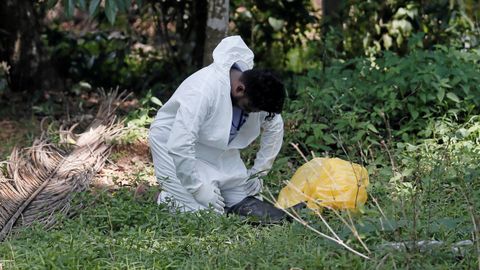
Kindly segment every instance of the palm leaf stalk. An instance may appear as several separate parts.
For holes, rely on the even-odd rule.
[[[68,214],[71,209],[71,199],[75,193],[86,190],[94,176],[103,166],[111,150],[111,140],[118,136],[124,127],[117,121],[115,113],[119,103],[126,98],[125,92],[120,93],[116,90],[108,94],[101,92],[101,102],[96,116],[83,133],[77,135],[72,133],[72,128],[67,134],[63,131],[63,136],[68,135],[69,141],[74,140],[75,144],[68,149],[64,149],[49,142],[45,135],[35,140],[32,146],[24,149],[14,148],[8,162],[6,175],[0,175],[0,241],[4,240],[14,229],[28,226],[34,223],[42,223],[45,229],[51,228],[57,221],[57,214]]]

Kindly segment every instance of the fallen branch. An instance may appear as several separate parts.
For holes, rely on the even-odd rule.
[[[108,95],[102,92],[103,100],[95,118],[84,132],[77,136],[73,135],[69,138],[75,138],[75,147],[69,152],[49,143],[45,136],[35,140],[32,147],[21,149],[14,149],[7,165],[8,176],[0,176],[0,241],[2,241],[16,228],[28,226],[35,222],[42,224],[48,229],[56,223],[56,214],[67,214],[71,207],[71,200],[74,193],[85,190],[96,173],[103,167],[104,163],[110,152],[110,141],[120,133],[122,126],[116,121],[115,112],[118,106],[118,102],[125,98],[125,94],[114,91]]]

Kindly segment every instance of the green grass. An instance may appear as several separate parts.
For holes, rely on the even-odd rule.
[[[18,120],[8,120],[13,117],[3,115],[0,111],[0,140],[2,141],[2,145],[0,147],[0,160],[4,160],[8,159],[10,155],[12,150],[15,146],[20,147],[31,144],[34,138],[39,135],[39,121],[34,118],[29,118],[25,117]]]
[[[326,243],[298,224],[286,224],[282,226],[260,227],[251,226],[235,217],[220,216],[213,213],[189,214],[171,213],[164,207],[158,206],[151,202],[134,200],[130,192],[126,190],[110,195],[104,194],[97,199],[94,207],[89,207],[73,220],[67,220],[53,231],[46,233],[39,227],[27,229],[14,238],[0,246],[0,251],[7,269],[58,268],[84,268],[88,269],[101,268],[209,268],[214,269],[249,268],[253,269],[264,268],[274,265],[281,268],[295,267],[320,267],[326,265],[325,260],[330,256],[346,256],[345,252]],[[354,257],[354,262],[362,264],[362,260]],[[82,200],[91,201],[92,197],[88,196]]]
[[[365,260],[315,233],[297,222],[268,226],[255,226],[235,216],[221,216],[211,212],[189,213],[172,213],[163,205],[156,205],[151,198],[158,188],[151,186],[146,197],[134,198],[132,187],[112,192],[85,192],[76,198],[76,205],[86,205],[71,219],[64,218],[54,229],[45,232],[40,225],[17,231],[0,245],[0,263],[4,269],[292,269],[478,269],[478,250],[472,245],[464,248],[461,253],[451,252],[451,245],[459,241],[475,239],[471,215],[477,218],[480,207],[480,158],[477,140],[480,129],[480,121],[474,121],[465,126],[452,124],[436,139],[427,140],[417,145],[397,144],[392,155],[396,163],[396,170],[387,164],[368,163],[370,175],[369,199],[360,212],[353,215],[353,220],[360,236],[370,250],[370,260]],[[283,186],[281,181],[290,178],[297,158],[290,154],[279,158],[266,182],[269,188],[275,193]],[[350,230],[330,210],[324,210],[323,215],[331,227],[350,247],[367,254]],[[405,251],[384,248],[384,244],[401,242],[410,243],[422,240],[436,240],[445,242],[442,246],[422,251],[420,247],[412,246]],[[306,210],[300,214],[313,228],[328,234],[327,228],[316,215]],[[377,198],[385,217],[373,202],[372,197]],[[461,128],[471,131],[459,136]]]
[[[158,187],[150,187],[146,196],[135,198],[131,187],[112,192],[86,192],[78,195],[74,205],[85,205],[73,218],[62,218],[60,223],[52,230],[46,231],[39,225],[17,231],[0,245],[0,265],[5,269],[293,269],[478,269],[478,249],[471,245],[463,248],[461,253],[455,253],[450,249],[455,242],[474,239],[472,215],[478,220],[480,205],[480,146],[477,140],[480,129],[480,121],[475,118],[467,124],[449,123],[434,139],[426,140],[416,145],[401,143],[392,148],[392,157],[397,165],[395,170],[388,164],[371,162],[368,166],[370,174],[369,200],[361,210],[353,215],[353,220],[361,238],[372,252],[366,251],[348,228],[329,210],[323,211],[323,215],[335,232],[351,247],[369,256],[371,260],[365,260],[315,233],[297,222],[268,226],[255,226],[235,216],[221,216],[211,212],[189,213],[173,213],[164,205],[157,205],[151,200]],[[292,152],[284,151],[265,182],[275,194],[284,185],[281,181],[290,178],[299,161]],[[415,245],[402,252],[382,246],[389,243],[414,243],[423,240],[435,240],[445,242],[442,246],[425,250]],[[315,214],[305,209],[300,216],[314,228],[328,235],[328,229]],[[385,216],[373,202],[376,197]],[[135,183],[141,183],[143,178],[139,176]],[[347,218],[347,213],[342,213],[343,218]]]
[[[401,252],[376,248],[387,240],[393,240],[399,235],[408,237],[410,231],[408,221],[393,230],[377,228],[379,216],[372,205],[366,205],[363,215],[358,215],[355,219],[362,236],[372,250],[371,260],[365,260],[322,238],[298,223],[286,223],[282,225],[266,226],[254,226],[234,216],[221,216],[211,212],[191,213],[171,213],[164,205],[158,206],[150,200],[135,199],[131,190],[123,189],[113,193],[83,194],[76,201],[90,204],[73,219],[65,219],[53,230],[46,232],[39,225],[19,232],[0,245],[0,257],[5,269],[166,269],[287,269],[295,267],[305,269],[372,269],[380,265],[381,269],[403,268],[450,269],[454,267],[469,269],[475,268],[475,257],[473,249],[469,250],[464,258],[456,257],[446,248],[424,253],[415,251]],[[332,226],[352,247],[361,248],[350,234],[331,213],[325,212],[325,216]],[[468,233],[440,229],[436,231],[438,237],[449,237],[449,242],[468,237]],[[326,232],[316,217],[306,211],[301,215],[311,222],[312,226]],[[462,217],[465,213],[456,213]]]

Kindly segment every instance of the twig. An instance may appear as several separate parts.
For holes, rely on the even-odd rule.
[[[355,169],[353,165],[353,163],[348,153],[343,145],[342,140],[339,138],[337,138],[333,135],[334,138],[336,138],[341,147],[343,151],[347,157],[349,161],[355,176],[357,183],[357,188],[355,196],[355,208],[357,208],[357,202],[358,198],[359,190],[362,184],[360,181],[361,179],[359,180]],[[339,136],[340,138],[340,133]]]
[[[357,146],[358,144],[360,154],[363,160],[366,162],[368,161],[367,156],[363,153],[361,145],[359,141],[357,141]]]
[[[332,210],[341,221],[351,230],[353,234],[362,245],[369,254],[371,253],[367,246],[366,245],[361,239],[356,228],[353,223],[353,221],[350,217],[350,224],[340,215],[336,209],[330,207],[326,207],[331,210]],[[336,238],[340,240],[340,239],[323,217],[318,209],[310,209],[318,216],[319,216],[322,221]],[[308,194],[303,194],[308,200],[315,201],[315,199],[310,196],[306,195]],[[290,186],[297,192],[302,193],[299,189],[294,186]]]
[[[384,121],[388,136],[387,139],[388,144],[391,145],[391,142],[392,138],[393,138],[391,129],[390,124],[384,112],[382,111],[380,114],[383,120]]]
[[[340,240],[341,239],[330,226],[326,221],[321,213],[318,209],[314,209],[315,215],[316,213],[319,218],[320,216],[321,221],[325,224],[327,228],[332,234],[335,238]]]
[[[370,254],[371,252],[368,248],[366,244],[363,241],[358,233],[358,230],[356,228],[351,216],[350,211],[347,210],[347,215],[349,219],[351,226],[351,228],[350,228],[354,235],[358,240],[367,252]]]
[[[320,236],[321,236],[336,243],[341,246],[353,253],[361,257],[366,259],[370,259],[369,257],[358,251],[345,244],[341,239],[336,239],[321,232],[314,228],[301,218],[293,215],[285,209],[280,209],[284,212],[298,222],[314,232]],[[275,200],[271,192],[267,188],[267,191],[271,197],[271,200],[265,197],[265,199],[271,203],[275,203]]]
[[[393,176],[395,176],[398,174],[400,174],[400,180],[403,184],[403,179],[404,177],[397,169],[395,160],[392,155],[387,145],[386,145],[384,140],[381,140],[381,146],[384,148],[388,155],[391,163]],[[401,205],[401,213],[403,214],[403,218],[407,220],[406,216],[407,216],[405,211],[404,202],[402,196],[399,196],[399,200]]]
[[[298,144],[292,143],[289,144],[292,145],[302,157],[305,161],[306,162],[310,161],[307,158],[300,149],[299,150]]]
[[[383,269],[380,267],[382,267],[385,261],[390,255],[390,253],[387,253],[380,261],[378,264],[375,269]]]
[[[390,160],[390,162],[392,166],[392,171],[393,171],[395,175],[395,173],[399,173],[396,166],[396,163],[391,153],[384,140],[381,140],[380,145],[384,148],[387,153],[388,156]]]
[[[370,196],[374,202],[375,204],[382,216],[387,222],[393,231],[394,228],[392,224],[391,224],[389,219],[387,218],[379,204],[377,200],[374,196],[370,194]]]

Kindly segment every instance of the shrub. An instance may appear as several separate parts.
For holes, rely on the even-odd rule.
[[[479,113],[480,96],[476,93],[480,91],[479,63],[480,57],[479,51],[460,51],[439,46],[433,51],[415,50],[403,58],[386,51],[381,58],[358,58],[345,62],[337,62],[323,70],[310,70],[305,77],[296,77],[293,83],[293,89],[286,117],[287,141],[299,142],[306,149],[316,151],[340,151],[340,142],[346,145],[349,151],[362,151],[361,155],[368,156],[379,149],[383,142],[401,141],[414,143],[418,139],[431,137],[435,129],[434,119],[440,117],[449,117],[461,122],[470,116]]]
[[[75,82],[86,81],[97,87],[113,88],[118,86],[122,88],[131,90],[137,93],[151,89],[154,93],[163,94],[167,90],[171,90],[170,84],[179,80],[185,75],[178,69],[174,59],[162,56],[161,52],[151,47],[144,49],[136,49],[136,45],[140,44],[135,38],[117,33],[98,32],[86,34],[78,37],[71,34],[53,29],[48,32],[48,40],[56,64],[62,72],[62,76]]]

